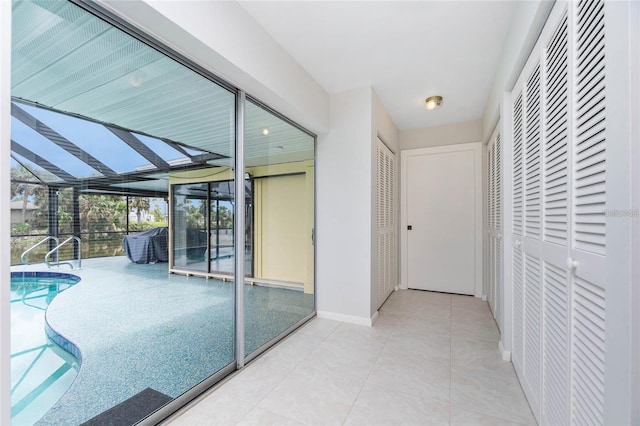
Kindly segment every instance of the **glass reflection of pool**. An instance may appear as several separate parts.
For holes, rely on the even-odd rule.
[[[45,329],[45,310],[56,295],[77,283],[81,278],[70,274],[42,272],[12,272],[11,277],[11,404],[13,425],[32,425],[40,419],[67,390],[77,375],[78,363],[76,359],[60,348],[48,338]]]

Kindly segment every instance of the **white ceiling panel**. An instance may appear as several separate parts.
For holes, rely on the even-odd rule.
[[[502,49],[517,1],[239,1],[244,9],[330,94],[368,86],[373,87],[399,129],[420,128],[478,119],[482,116],[498,65]],[[432,95],[444,96],[444,105],[436,111],[426,112],[423,100]]]

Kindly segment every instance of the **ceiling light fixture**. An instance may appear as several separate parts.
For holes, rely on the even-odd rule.
[[[264,128],[262,131],[262,134],[265,136],[269,135],[269,133],[270,133],[268,128]]]
[[[441,106],[443,102],[443,98],[440,96],[431,96],[426,99],[425,104],[425,108],[428,110],[434,110]]]

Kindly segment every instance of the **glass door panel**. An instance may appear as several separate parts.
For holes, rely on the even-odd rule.
[[[208,277],[211,248],[211,182],[222,172],[231,188],[234,182],[236,102],[236,90],[185,66],[186,59],[176,60],[126,32],[99,17],[100,5],[84,2],[22,0],[12,3],[12,195],[11,202],[16,263],[25,249],[48,236],[54,237],[32,252],[31,265],[21,265],[18,275],[11,279],[11,424],[135,424],[159,408],[167,414],[235,368],[235,283]],[[71,236],[71,241],[60,251],[61,267],[42,265],[47,250]],[[168,239],[165,221],[153,218],[156,204],[167,199],[169,204]],[[234,222],[233,193],[215,206],[227,210],[224,220]],[[226,239],[223,249],[233,251],[235,240]],[[78,261],[75,251],[92,256]]]
[[[195,184],[173,185],[173,267],[182,269],[207,272],[206,254],[208,253],[207,232],[207,224],[206,220],[208,213],[207,207],[208,193],[208,186],[205,182]]]
[[[313,243],[314,221],[314,137],[254,102],[246,101],[245,144],[245,173],[251,176],[252,190],[250,199],[252,211],[250,234],[247,238],[251,248],[252,276],[245,284],[245,353],[249,355],[269,345],[273,339],[312,315],[315,309],[314,298],[314,248]]]

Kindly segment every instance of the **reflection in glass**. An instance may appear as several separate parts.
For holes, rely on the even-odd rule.
[[[245,351],[247,355],[266,345],[274,338],[312,314],[314,310],[314,257],[313,238],[314,214],[314,138],[256,103],[248,101],[246,105],[245,156],[245,172],[251,176],[253,184],[251,202],[252,214],[249,243],[251,247],[252,275],[245,286]]]
[[[206,256],[207,250],[207,225],[206,221],[207,213],[208,185],[204,183],[196,184],[174,185],[173,190],[173,228],[174,266],[206,272],[207,268]]]
[[[81,282],[59,294],[47,293],[47,312],[33,319],[62,354],[81,367],[78,375],[70,368],[62,381],[58,351],[51,356],[59,362],[39,363],[37,378],[23,380],[24,364],[17,362],[38,354],[12,353],[12,411],[14,424],[81,424],[132,398],[149,413],[235,365],[235,286],[229,275],[225,281],[169,272],[174,265],[185,271],[208,272],[211,252],[211,181],[226,181],[233,187],[233,173],[212,180],[208,175],[228,171],[211,165],[215,162],[234,164],[236,92],[213,81],[69,1],[20,1],[12,2],[12,200],[12,263],[20,263],[21,252],[49,235],[56,238],[81,237],[82,249],[73,241],[58,252],[63,259],[83,251],[82,268],[71,271],[81,276]],[[168,260],[138,261],[146,256],[124,256],[124,242],[129,250],[151,251],[165,248]],[[33,265],[21,265],[24,270],[42,269],[43,258],[56,242],[52,239],[33,253]],[[168,244],[158,244],[137,231],[152,231],[169,226]],[[233,223],[233,192],[215,208],[227,208],[219,227]],[[11,324],[11,335],[28,335],[17,320]],[[235,241],[219,237],[220,248],[233,251]],[[158,405],[143,399],[152,391]],[[107,415],[94,423],[112,423]],[[121,420],[130,425],[142,417]],[[68,273],[71,265],[60,265]]]

